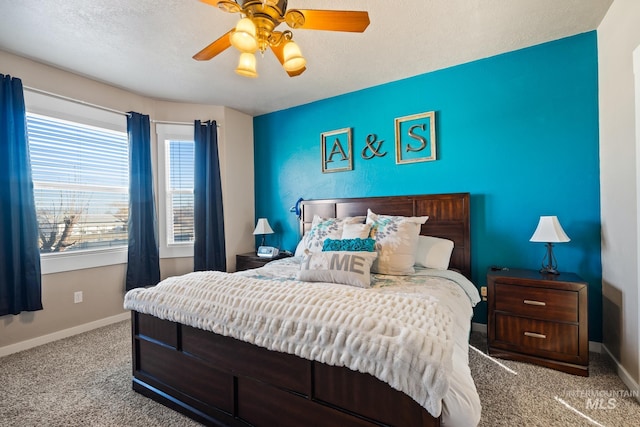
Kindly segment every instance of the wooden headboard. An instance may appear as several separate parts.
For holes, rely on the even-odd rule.
[[[405,216],[429,216],[428,221],[422,226],[420,234],[444,238],[454,241],[454,249],[451,259],[450,268],[458,270],[471,280],[470,233],[470,193],[453,193],[448,194],[405,196],[373,197],[369,198],[346,198],[315,200],[305,200],[301,202],[301,212],[300,229],[301,235],[310,229],[314,214],[327,218],[367,215],[367,208],[378,214]]]

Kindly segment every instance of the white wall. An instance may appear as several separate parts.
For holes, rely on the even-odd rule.
[[[134,111],[149,115],[152,120],[186,122],[191,122],[195,119],[206,120],[216,120],[220,126],[219,139],[224,205],[225,231],[228,269],[232,271],[235,267],[235,254],[250,251],[254,246],[253,227],[254,215],[253,142],[253,118],[244,114],[221,106],[198,105],[154,100],[20,57],[0,51],[0,73],[9,74],[22,80],[23,85],[120,111]],[[129,314],[122,309],[126,264],[109,266],[43,275],[42,285],[44,310],[0,317],[0,356],[114,321],[126,318]],[[161,259],[161,274],[163,278],[174,275],[183,274],[193,270],[193,258]],[[84,293],[84,303],[73,304],[73,294],[76,290]],[[155,151],[155,132],[152,128],[152,143]]]
[[[598,28],[600,157],[602,242],[603,306],[603,346],[617,361],[621,377],[632,388],[637,389],[640,378],[640,361],[639,292],[640,272],[638,262],[640,251],[639,199],[637,149],[637,138],[633,65],[633,52],[640,44],[640,2],[636,0],[615,0]]]
[[[226,109],[222,128],[220,133],[224,136],[224,164],[226,168],[223,183],[223,204],[225,223],[225,241],[227,257],[227,267],[229,271],[235,271],[235,254],[244,253],[254,250],[254,240],[253,231],[255,227],[254,192],[254,157],[253,134],[253,118],[232,109]],[[250,203],[233,203],[232,200],[239,197],[250,198]],[[248,145],[247,141],[252,141]]]

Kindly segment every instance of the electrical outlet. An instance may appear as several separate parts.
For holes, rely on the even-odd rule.
[[[482,286],[480,289],[481,296],[483,297],[487,297],[487,288],[486,286]]]
[[[74,303],[79,303],[83,302],[83,292],[81,291],[76,291],[78,292],[74,292]]]

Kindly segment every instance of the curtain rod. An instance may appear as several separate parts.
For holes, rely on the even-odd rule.
[[[188,122],[172,121],[152,120],[151,121],[152,123],[157,124],[161,124],[180,125],[188,125],[193,126],[195,122]],[[221,124],[216,123],[216,127],[219,128]]]
[[[188,122],[172,121],[152,120],[151,121],[152,123],[157,124],[162,124],[181,125],[192,125],[195,123],[193,122]]]
[[[130,114],[128,113],[102,106],[91,103],[73,98],[57,94],[43,90],[27,86],[23,86],[24,89],[33,92],[45,95],[64,100],[87,106],[118,114],[126,116],[130,116]]]
[[[33,92],[72,102],[83,105],[99,109],[128,117],[131,114],[95,104],[73,98],[57,94],[47,91],[23,85],[23,89]],[[163,121],[157,120],[149,120],[155,124],[164,124],[187,125],[193,125],[194,122]],[[217,125],[218,129],[220,126],[218,123]]]

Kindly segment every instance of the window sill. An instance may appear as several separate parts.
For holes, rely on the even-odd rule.
[[[122,247],[106,250],[59,253],[53,254],[41,254],[41,274],[50,274],[112,265],[123,264],[127,264],[128,247]]]
[[[123,247],[105,250],[74,252],[47,254],[41,254],[41,274],[50,274],[78,270],[113,265],[126,264],[128,260],[128,251],[127,247]],[[193,257],[193,244],[188,244],[184,245],[173,245],[170,247],[160,248],[160,258],[180,258]]]
[[[168,258],[178,258],[193,257],[194,253],[194,248],[193,243],[187,243],[185,244],[175,244],[168,246],[161,246],[159,249],[159,254],[161,259]]]

